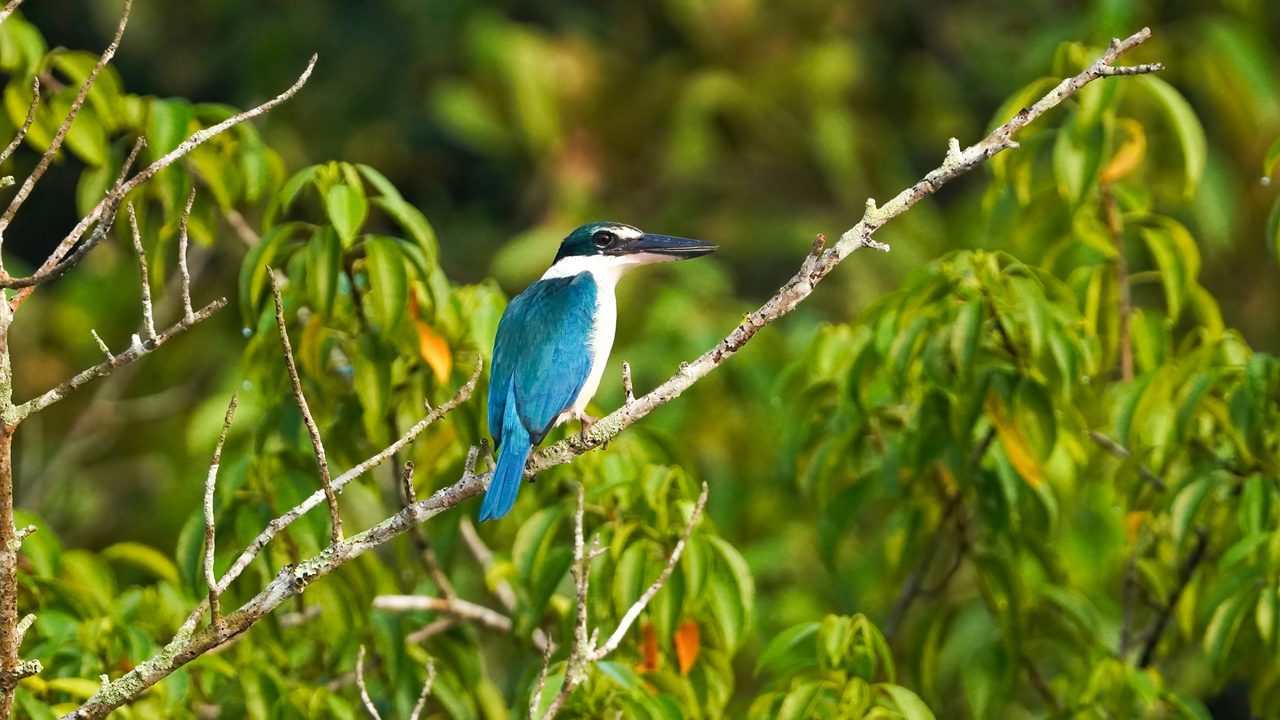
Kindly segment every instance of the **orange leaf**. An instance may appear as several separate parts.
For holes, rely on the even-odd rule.
[[[675,635],[674,640],[679,669],[681,675],[686,675],[696,661],[700,647],[700,629],[696,621],[690,620],[681,624]]]
[[[1147,513],[1144,511],[1133,511],[1126,514],[1125,523],[1128,540],[1130,544],[1134,543],[1136,540]]]
[[[1127,140],[1116,152],[1100,174],[1100,182],[1105,185],[1113,183],[1131,173],[1141,162],[1145,154],[1147,146],[1146,136],[1142,125],[1136,121],[1128,118],[1120,118],[1120,124],[1128,136]]]
[[[642,658],[635,668],[641,672],[656,671],[659,667],[659,658],[656,634],[651,623],[645,622],[642,627],[641,640],[641,649]]]
[[[415,319],[414,323],[417,333],[420,354],[432,369],[437,379],[441,382],[447,381],[452,368],[453,360],[451,351],[446,341],[427,324]]]
[[[1006,415],[1005,408],[998,395],[992,393],[986,398],[985,409],[997,431],[997,435],[1012,465],[1028,484],[1038,489],[1042,481],[1041,469],[1024,435],[1011,418]]]

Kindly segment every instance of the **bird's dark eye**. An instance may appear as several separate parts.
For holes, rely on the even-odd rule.
[[[614,232],[607,230],[601,230],[596,232],[592,236],[592,241],[595,246],[600,249],[604,249],[612,245],[617,242],[618,237]]]

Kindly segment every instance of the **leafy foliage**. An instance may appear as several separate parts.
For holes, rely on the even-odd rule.
[[[119,712],[121,717],[194,717],[215,707],[226,717],[359,717],[351,673],[358,645],[370,647],[370,688],[384,715],[407,716],[429,655],[440,671],[430,707],[445,718],[503,718],[524,713],[543,660],[530,639],[539,629],[567,648],[574,618],[570,566],[574,483],[587,487],[587,530],[607,550],[591,564],[590,622],[607,632],[653,579],[684,527],[702,477],[712,484],[710,516],[695,529],[680,564],[616,654],[596,665],[565,711],[568,716],[687,717],[1206,717],[1205,699],[1238,680],[1259,712],[1280,705],[1280,509],[1280,363],[1227,324],[1251,321],[1219,281],[1245,210],[1222,155],[1247,151],[1212,146],[1198,117],[1229,117],[1251,129],[1277,113],[1267,64],[1245,10],[1177,33],[1171,47],[1223,85],[1186,77],[1101,81],[1020,137],[1021,149],[996,157],[988,183],[950,208],[913,211],[892,241],[915,267],[904,279],[847,274],[848,297],[869,303],[855,314],[831,296],[782,323],[675,404],[596,452],[540,476],[508,519],[479,530],[497,557],[489,567],[471,557],[460,526],[471,507],[432,520],[424,530],[459,596],[489,605],[505,583],[515,596],[509,634],[465,623],[408,643],[439,615],[370,610],[376,594],[440,594],[412,537],[352,563],[219,654],[201,658]],[[317,489],[311,451],[280,360],[267,276],[278,270],[302,376],[336,470],[355,465],[449,395],[488,348],[505,301],[497,284],[456,268],[491,251],[481,243],[441,240],[418,206],[450,212],[432,190],[423,204],[371,165],[333,161],[296,172],[250,127],[204,147],[137,197],[158,284],[172,268],[177,215],[192,187],[198,188],[192,235],[207,249],[213,283],[238,267],[237,321],[147,367],[158,387],[202,366],[200,405],[182,422],[118,429],[171,488],[129,503],[65,470],[47,496],[76,493],[79,509],[44,501],[23,551],[21,606],[38,614],[23,651],[46,667],[19,687],[20,708],[33,718],[55,717],[161,648],[204,592],[198,481],[231,388],[242,398],[217,490],[218,571],[270,520]],[[869,68],[877,49],[811,31],[849,23],[839,10],[724,10],[672,3],[660,15],[705,63],[675,61],[632,73],[634,47],[585,40],[481,11],[459,12],[460,33],[423,53],[452,52],[466,61],[424,103],[435,130],[466,151],[465,177],[513,167],[539,178],[541,218],[493,263],[506,280],[541,271],[546,244],[573,219],[611,206],[704,228],[710,237],[739,239],[745,291],[719,266],[687,267],[627,295],[644,317],[624,317],[618,359],[634,359],[642,388],[718,338],[779,259],[804,251],[776,239],[852,215],[869,186],[893,187],[914,177],[908,148],[980,123],[981,104],[917,116],[901,137],[865,122],[858,110],[886,92]],[[132,95],[109,66],[70,136],[61,169],[73,173],[81,213],[114,178],[134,138],[145,134],[151,158],[234,111],[224,106]],[[85,340],[89,326],[117,339],[130,334],[130,257],[105,245],[61,297],[42,305],[20,355]],[[23,122],[34,74],[58,79],[27,141],[39,151],[95,56],[50,47],[32,25],[16,15],[0,26],[6,131]],[[468,447],[485,437],[479,400],[435,426],[390,466],[413,460],[420,495],[457,479]],[[283,533],[224,597],[228,608],[328,541],[327,519],[317,510]],[[363,528],[403,505],[395,470],[347,488],[341,500],[348,525]],[[1044,77],[1013,93],[991,120],[1000,122],[1097,52],[1071,43],[1059,48]],[[100,516],[149,526],[147,538],[117,528],[87,542],[75,519]],[[492,212],[449,238],[505,237],[511,219]],[[945,78],[923,66],[910,79],[920,97],[954,98]],[[543,704],[564,680],[564,650],[553,656]],[[607,381],[597,409],[614,407],[621,392]],[[247,253],[222,239],[248,227]],[[732,45],[780,49],[740,59]],[[148,449],[184,429],[180,448]]]

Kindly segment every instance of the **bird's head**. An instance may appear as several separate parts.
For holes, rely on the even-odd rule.
[[[622,269],[634,265],[688,259],[708,254],[717,248],[716,244],[692,239],[647,233],[631,225],[611,222],[594,222],[579,227],[562,241],[553,266],[580,266],[585,270]]]

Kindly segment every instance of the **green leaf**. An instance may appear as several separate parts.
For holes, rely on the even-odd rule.
[[[813,681],[802,684],[789,692],[781,706],[775,720],[808,720],[825,716],[822,710],[824,695],[827,689],[824,683]]]
[[[329,188],[325,196],[325,206],[327,214],[344,246],[350,246],[368,216],[368,202],[360,189],[344,184],[338,184]]]
[[[426,218],[418,209],[397,196],[391,197],[385,195],[374,199],[374,204],[391,216],[396,223],[409,234],[410,238],[422,249],[426,256],[426,261],[430,264],[438,263],[438,250],[436,236],[432,227]]]
[[[269,288],[268,275],[268,267],[280,263],[276,262],[286,255],[285,248],[294,234],[307,228],[304,223],[294,222],[276,226],[266,232],[258,242],[247,253],[241,267],[239,279],[239,297],[243,323],[246,328],[256,327],[260,309],[261,299]]]
[[[1180,490],[1174,500],[1171,511],[1172,528],[1175,542],[1179,544],[1183,543],[1195,522],[1198,511],[1213,484],[1213,477],[1204,477],[1189,483]]]
[[[171,100],[153,99],[150,106],[147,123],[147,150],[153,162],[176,148],[188,137],[188,129],[192,119],[192,109],[190,104],[184,100],[175,99]]]
[[[131,565],[146,572],[159,579],[176,585],[179,581],[179,575],[177,567],[169,557],[152,547],[136,542],[120,542],[105,548],[101,553],[104,558],[113,563]]]
[[[935,716],[924,702],[913,692],[899,685],[886,683],[875,686],[886,693],[892,700],[905,720],[935,720]]]
[[[595,665],[601,672],[626,690],[632,692],[644,691],[644,682],[632,667],[615,661],[603,660]]]
[[[613,598],[615,609],[620,615],[638,599],[649,582],[647,567],[652,545],[650,541],[641,539],[628,545],[618,562],[614,572],[613,587]]]
[[[1178,138],[1183,158],[1184,172],[1184,195],[1188,198],[1193,196],[1204,170],[1207,154],[1207,144],[1204,130],[1193,108],[1180,93],[1165,81],[1153,75],[1147,74],[1133,78],[1139,85],[1147,89],[1159,108],[1163,111]]]
[[[754,674],[758,677],[763,671],[786,672],[794,668],[814,664],[814,654],[812,644],[812,639],[822,625],[818,621],[804,623],[791,627],[775,636],[760,655],[755,665]]]
[[[719,555],[720,567],[714,574],[710,584],[712,613],[724,635],[729,649],[735,649],[749,625],[754,603],[754,584],[748,567],[738,550],[721,538],[712,536],[708,538],[711,548]]]
[[[392,182],[381,173],[370,166],[363,164],[356,164],[359,173],[376,188],[381,196],[398,200],[403,200],[402,196]]]
[[[1205,632],[1203,646],[1211,661],[1219,668],[1224,667],[1230,658],[1230,652],[1240,629],[1246,611],[1254,601],[1257,590],[1251,587],[1246,587],[1221,603],[1214,611]]]
[[[974,358],[980,344],[985,305],[984,300],[980,297],[974,297],[961,308],[953,326],[951,336],[951,351],[959,376],[963,379],[970,377],[972,370]]]
[[[1189,292],[1189,287],[1194,281],[1194,277],[1189,274],[1185,261],[1186,257],[1170,234],[1159,230],[1143,229],[1141,234],[1156,262],[1164,290],[1170,321],[1176,323],[1179,319]]]
[[[1053,147],[1053,167],[1060,194],[1073,205],[1079,204],[1090,189],[1096,187],[1103,159],[1103,149],[1106,144],[1106,127],[1101,123],[1095,123],[1080,127],[1080,117],[1076,116],[1060,130]]]
[[[1262,172],[1263,177],[1270,177],[1275,170],[1275,166],[1280,159],[1280,137],[1276,137],[1265,153]]]
[[[404,315],[408,301],[408,280],[404,254],[397,239],[383,236],[370,236],[365,244],[365,266],[370,286],[369,301],[373,321],[383,333],[391,333]]]
[[[520,578],[527,583],[532,577],[535,565],[539,556],[545,554],[554,538],[556,528],[564,515],[559,507],[548,507],[538,511],[521,526],[511,547],[511,557]]]
[[[331,314],[341,275],[342,246],[337,234],[331,227],[321,226],[314,232],[306,249],[307,272],[306,277],[308,294],[313,304],[313,309],[323,318],[328,318]]]

